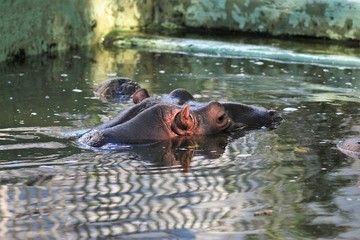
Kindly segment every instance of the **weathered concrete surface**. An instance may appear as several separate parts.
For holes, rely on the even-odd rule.
[[[35,2],[24,0],[14,0],[10,1],[0,1],[0,61],[7,59],[21,59],[28,55],[43,53],[53,53],[60,50],[99,43],[105,35],[115,29],[129,30],[160,26],[166,28],[203,28],[262,33],[267,33],[273,35],[291,35],[327,38],[339,40],[360,40],[360,1],[350,0],[306,0],[302,1],[292,0],[156,0],[74,0],[51,1],[39,0]]]
[[[101,42],[103,36],[115,28],[128,29],[126,30],[141,28],[150,23],[153,13],[146,11],[152,7],[152,0],[82,0],[74,1],[70,0],[54,1],[40,1],[12,0],[12,1],[0,1],[0,61],[11,58],[20,59],[28,55],[43,53],[54,53],[57,51]]]
[[[158,0],[155,12],[162,13],[156,15],[155,23],[161,24],[165,27],[185,27],[219,29],[226,29],[236,31],[254,32],[267,33],[273,35],[289,35],[327,38],[339,40],[355,39],[360,40],[360,1],[352,0],[304,0],[302,1],[294,0],[192,0]]]

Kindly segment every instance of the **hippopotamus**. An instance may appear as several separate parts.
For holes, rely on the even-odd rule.
[[[132,95],[133,101],[135,105],[121,112],[115,117],[109,121],[95,128],[98,130],[107,128],[124,123],[124,122],[128,121],[136,116],[140,113],[147,109],[159,104],[172,105],[175,107],[182,107],[186,103],[195,100],[191,94],[187,91],[183,89],[177,89],[173,90],[170,94],[162,98],[150,97],[147,90],[142,88],[137,89]]]
[[[160,98],[150,97],[147,91],[141,88],[137,88],[132,95],[135,105],[121,112],[111,120],[91,130],[79,138],[80,143],[93,147],[101,147],[107,144],[142,144],[171,139],[176,137],[185,136],[208,136],[223,133],[232,133],[236,131],[245,129],[249,130],[263,127],[274,128],[282,122],[281,116],[273,110],[268,110],[262,107],[235,103],[228,103],[216,102],[202,103],[196,102],[192,94],[184,89],[177,89],[173,91],[167,96]]]
[[[189,105],[185,104],[182,108],[176,105],[166,104],[162,103],[156,104],[140,112],[131,118],[127,113],[126,115],[120,114],[120,118],[116,118],[110,123],[106,123],[83,135],[80,139],[81,142],[93,147],[99,147],[108,144],[139,144],[162,140],[170,139],[179,136],[206,135],[211,135],[219,133],[235,125],[228,116],[220,103],[216,102],[211,102],[201,107],[190,111]]]
[[[122,102],[127,101],[132,94],[141,87],[135,82],[128,78],[121,77],[117,77],[115,78],[111,78],[104,81],[96,87],[94,92],[95,96],[104,101],[109,102],[107,101],[116,102]]]
[[[268,110],[263,107],[252,105],[248,105],[237,103],[220,102],[224,109],[231,119],[235,123],[249,129],[252,128],[258,128],[265,127],[272,128],[277,126],[283,120],[280,115],[276,111],[272,110]],[[152,104],[156,104],[161,101],[173,104],[182,105],[186,103],[190,105],[192,108],[196,108],[204,104],[202,103],[195,102],[195,100],[191,93],[184,89],[176,89],[171,92],[168,96],[158,101],[151,99],[148,93],[145,89],[139,88],[133,95],[134,103],[140,103],[146,99],[144,105]]]

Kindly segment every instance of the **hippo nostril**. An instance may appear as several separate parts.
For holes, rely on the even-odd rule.
[[[276,113],[277,112],[273,110],[269,110],[268,112],[270,116],[274,116]]]

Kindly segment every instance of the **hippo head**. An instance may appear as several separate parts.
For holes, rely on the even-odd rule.
[[[119,144],[135,144],[166,140],[181,136],[204,136],[220,134],[224,133],[231,134],[239,132],[238,130],[250,130],[265,127],[271,129],[277,127],[283,120],[277,112],[257,106],[234,103],[215,102],[203,103],[196,102],[192,94],[184,89],[175,89],[168,95],[162,98],[154,97],[150,97],[146,89],[141,88],[137,85],[133,85],[126,79],[110,79],[101,85],[100,89],[116,89],[113,91],[123,94],[132,95],[135,105],[121,112],[111,120],[97,127],[85,134],[79,139],[80,143],[95,147],[100,147],[108,143]],[[121,91],[116,87],[118,85],[122,86]]]
[[[120,102],[127,101],[132,94],[138,89],[141,87],[135,82],[127,78],[121,77],[118,77],[114,78],[108,79],[104,81],[97,86],[94,91],[95,96],[99,97],[101,100],[105,101],[116,102]]]
[[[226,113],[223,106],[217,102],[211,102],[202,107],[191,111],[189,105],[185,104],[180,112],[176,114],[176,115],[171,126],[173,132],[180,136],[189,135],[211,135],[216,134],[225,130],[234,124],[233,123]]]
[[[177,105],[169,104],[157,104],[146,109],[127,121],[108,127],[95,129],[85,134],[80,138],[80,142],[93,147],[99,147],[108,143],[117,144],[127,144],[150,143],[156,141],[170,139],[179,136],[213,135],[221,132],[232,126],[232,122],[226,113],[222,105],[216,102],[211,102],[192,111],[187,103],[181,107]]]

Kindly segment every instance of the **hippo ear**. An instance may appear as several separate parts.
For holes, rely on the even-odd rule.
[[[175,119],[174,123],[172,127],[174,131],[178,133],[180,135],[188,135],[192,132],[188,132],[194,127],[194,120],[190,111],[190,108],[188,104],[185,104],[182,109],[177,115],[175,118]]]
[[[147,90],[143,88],[139,88],[139,90],[138,88],[132,96],[133,100],[133,102],[136,104],[141,102],[145,99],[150,97],[150,96]]]
[[[185,104],[182,109],[180,113],[181,122],[187,123],[186,122],[190,119],[191,121],[190,109],[188,104]]]

